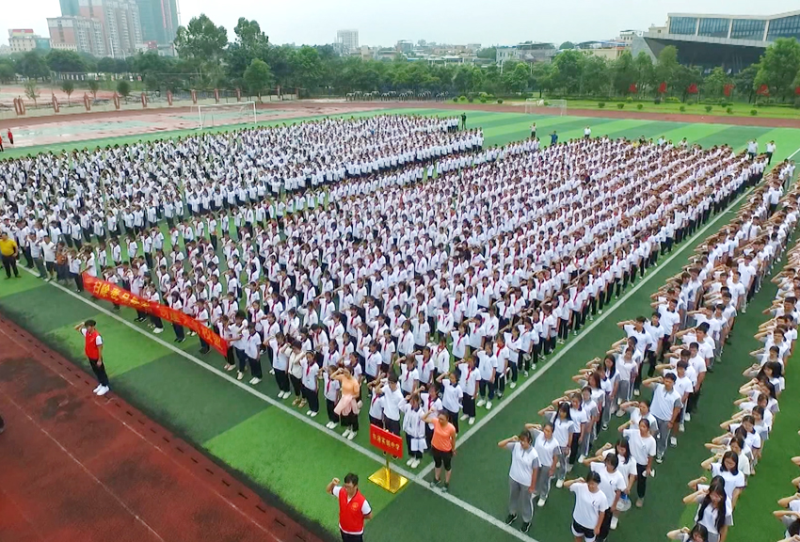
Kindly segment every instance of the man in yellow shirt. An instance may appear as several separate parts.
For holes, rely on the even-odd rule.
[[[13,270],[15,278],[19,278],[19,274],[16,263],[18,255],[18,246],[14,239],[10,238],[6,232],[2,232],[0,235],[0,254],[2,257],[2,263],[7,275],[7,279],[11,279],[11,271]]]

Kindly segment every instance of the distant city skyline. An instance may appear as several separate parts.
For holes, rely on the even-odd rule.
[[[669,12],[742,14],[765,15],[800,9],[796,1],[782,0],[754,4],[748,0],[729,0],[724,3],[708,0],[672,0],[669,5],[633,0],[574,0],[564,3],[523,3],[512,9],[493,12],[486,3],[475,0],[407,0],[403,3],[377,3],[364,0],[346,0],[339,2],[309,0],[300,8],[291,3],[254,3],[248,0],[183,0],[180,4],[180,19],[185,26],[192,17],[205,13],[218,25],[225,26],[230,41],[235,38],[233,30],[239,17],[257,20],[272,43],[319,44],[334,44],[339,30],[348,29],[358,30],[360,45],[391,46],[401,40],[416,42],[423,40],[453,44],[480,43],[485,47],[497,44],[510,45],[527,40],[551,42],[599,40],[613,38],[623,29],[646,30],[651,24],[662,25]],[[8,2],[0,19],[0,35],[5,41],[11,28],[31,28],[41,36],[48,36],[47,18],[61,16],[61,5],[71,5],[75,0],[27,0],[23,2]],[[152,26],[143,24],[143,34],[153,36]],[[158,6],[162,0],[146,0]]]

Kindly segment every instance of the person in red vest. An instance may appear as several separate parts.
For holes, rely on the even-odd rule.
[[[91,367],[100,384],[93,391],[96,395],[102,396],[106,394],[110,391],[109,382],[104,363],[103,354],[103,341],[101,336],[96,329],[96,320],[85,320],[84,324],[79,324],[74,328],[81,333],[85,339],[85,353],[90,363]]]
[[[7,132],[7,136],[10,144],[13,146],[14,144],[14,139],[13,134],[10,128],[8,128]]]
[[[340,485],[340,480],[334,477],[326,488],[326,492],[339,499],[339,526],[343,542],[363,542],[363,536],[365,520],[371,519],[372,515],[371,507],[365,497],[360,492],[358,488],[358,475],[349,472],[344,479],[344,485]]]

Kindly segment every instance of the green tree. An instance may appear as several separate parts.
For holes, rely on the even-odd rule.
[[[197,84],[202,88],[211,89],[224,82],[222,62],[227,43],[227,34],[224,26],[217,26],[203,13],[198,17],[192,18],[186,27],[182,26],[178,28],[175,44],[176,50],[188,69],[193,69],[198,73]]]
[[[87,83],[89,89],[92,94],[94,99],[96,99],[97,95],[97,93],[100,88],[100,82],[94,79],[90,79]]]
[[[0,62],[0,82],[5,83],[9,83],[15,79],[15,69],[14,65],[13,60],[9,59],[2,59]]]
[[[569,41],[565,41],[560,45],[559,50],[570,50],[575,49],[575,46],[573,42]]]
[[[759,70],[759,64],[753,64],[737,73],[733,78],[733,82],[735,85],[738,93],[743,96],[747,96],[748,102],[751,102],[755,96],[755,80]]]
[[[715,67],[712,71],[703,81],[702,88],[705,97],[710,98],[722,98],[724,95],[724,89],[726,85],[731,83],[731,79],[721,67]]]
[[[60,86],[62,91],[67,94],[68,100],[68,105],[70,102],[71,94],[74,92],[75,88],[74,82],[70,80],[63,80]]]
[[[47,54],[45,58],[47,65],[51,71],[61,73],[87,73],[87,65],[83,58],[75,51],[68,51],[55,49],[51,49]]]
[[[244,73],[243,79],[249,91],[257,95],[260,102],[262,97],[263,92],[272,86],[274,78],[267,63],[259,59],[254,59]]]
[[[611,66],[612,78],[614,90],[619,94],[626,96],[630,93],[630,86],[637,83],[638,74],[633,57],[630,52],[625,50],[618,58],[614,60]]]
[[[664,82],[670,90],[675,86],[675,75],[680,65],[677,59],[677,48],[673,46],[666,46],[660,53],[656,64],[654,68],[655,82],[657,86]]]
[[[123,79],[117,82],[116,89],[117,93],[121,96],[127,100],[127,98],[130,94],[131,90],[131,85],[127,80]]]
[[[550,91],[553,87],[553,79],[555,70],[553,64],[540,62],[534,64],[531,71],[531,78],[532,88],[539,91],[539,98],[542,98],[544,91]]]
[[[296,86],[306,89],[309,92],[317,89],[322,82],[323,72],[323,66],[318,52],[315,48],[308,46],[302,46],[299,50],[295,51],[291,58],[290,65],[295,75],[294,79]]]
[[[476,56],[479,58],[492,60],[492,61],[496,60],[496,47],[485,47],[487,48],[482,48],[477,51]]]
[[[608,90],[611,74],[609,64],[605,58],[600,57],[593,55],[589,55],[585,60],[582,75],[583,80],[581,84],[583,92],[595,95],[602,95]]]
[[[688,89],[693,84],[699,85],[702,81],[702,73],[699,68],[679,65],[673,73],[672,85],[675,93],[680,93],[681,99],[685,101],[688,96]]]
[[[526,91],[529,83],[530,69],[525,63],[516,63],[511,70],[505,67],[502,79],[503,86],[510,91],[516,93],[521,93]]]
[[[49,77],[50,71],[43,57],[37,51],[30,51],[23,54],[21,58],[16,63],[15,68],[18,74],[30,79],[43,79]]]
[[[29,99],[33,100],[35,105],[37,105],[39,96],[38,84],[35,79],[29,79],[24,83],[25,94]]]
[[[755,89],[765,84],[769,88],[770,94],[785,100],[794,95],[793,83],[800,69],[800,43],[794,38],[780,38],[768,47],[761,59],[759,65],[759,69],[754,82]]]
[[[641,50],[634,60],[634,66],[637,72],[636,81],[637,87],[639,94],[645,94],[649,88],[653,86],[655,82],[655,74],[654,67],[651,56]]]
[[[585,60],[585,55],[579,51],[575,50],[565,50],[558,54],[553,61],[554,70],[553,77],[553,82],[554,88],[562,90],[565,94],[575,94],[579,89],[583,67]]]

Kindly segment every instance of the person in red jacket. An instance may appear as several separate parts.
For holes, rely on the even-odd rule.
[[[81,333],[85,339],[85,354],[89,361],[91,367],[100,384],[93,390],[96,395],[101,396],[106,394],[110,391],[109,382],[105,367],[103,356],[103,341],[101,336],[96,329],[96,320],[85,320],[84,324],[79,324],[74,328]]]
[[[13,146],[14,144],[14,139],[13,134],[10,128],[8,128],[7,131],[7,135],[9,143]]]
[[[372,519],[371,507],[365,497],[360,492],[358,488],[358,476],[352,472],[345,476],[344,485],[340,485],[340,480],[334,477],[326,488],[326,492],[337,498],[339,502],[339,526],[343,542],[363,542],[363,536],[365,520]]]

